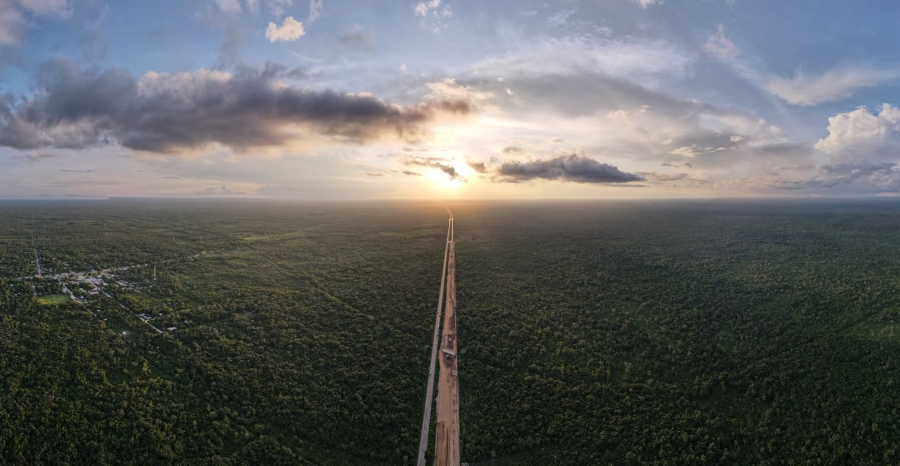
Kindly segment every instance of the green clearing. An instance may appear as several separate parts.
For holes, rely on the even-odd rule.
[[[57,295],[39,296],[35,298],[39,304],[44,305],[60,305],[68,303],[70,300],[69,296],[61,294],[55,294]]]

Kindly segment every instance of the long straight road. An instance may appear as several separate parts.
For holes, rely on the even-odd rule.
[[[35,260],[37,272],[37,276],[40,278],[42,277],[42,273],[39,261],[39,256],[36,244],[36,222],[33,214],[33,245],[35,256]]]
[[[425,466],[425,456],[427,449],[433,399],[435,364],[440,334],[440,329],[441,307],[443,303],[444,288],[446,276],[448,253],[452,230],[452,212],[450,216],[448,223],[447,238],[445,244],[445,252],[441,276],[442,276],[436,313],[432,352],[429,369],[429,375],[426,393],[426,397],[420,436],[420,441],[418,457],[418,466]]]
[[[442,334],[440,358],[440,375],[438,385],[437,413],[435,447],[435,466],[460,466],[459,429],[459,406],[457,352],[456,313],[455,260],[455,248],[452,213],[449,247],[449,259],[447,270],[446,299]]]

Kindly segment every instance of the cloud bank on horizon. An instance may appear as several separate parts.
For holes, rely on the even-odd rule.
[[[742,0],[665,2],[660,0],[468,2],[435,0],[365,5],[335,0],[172,0],[103,4],[90,0],[0,0],[0,198],[139,196],[253,196],[319,199],[463,197],[476,198],[632,198],[728,196],[823,196],[896,195],[900,189],[900,66],[892,44],[900,33],[894,25],[900,6],[885,1],[866,7],[832,0],[788,7],[774,1],[746,2]]]

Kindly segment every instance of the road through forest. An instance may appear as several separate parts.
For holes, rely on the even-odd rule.
[[[426,393],[426,397],[420,436],[420,441],[418,459],[418,466],[425,466],[425,455],[427,448],[433,398],[435,363],[440,333],[440,328],[441,306],[443,301],[444,287],[446,275],[448,252],[452,229],[452,212],[449,217],[448,224],[447,237],[445,243],[445,252],[441,275],[441,281],[435,321],[435,325],[431,358],[429,368],[429,375]]]
[[[449,254],[446,277],[446,295],[440,354],[439,359],[441,368],[438,385],[437,413],[435,443],[435,466],[460,466],[459,429],[459,406],[457,353],[456,314],[455,259],[455,248],[453,222],[451,213],[451,228],[449,246]]]

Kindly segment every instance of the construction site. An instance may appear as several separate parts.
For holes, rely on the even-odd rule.
[[[440,368],[438,386],[434,460],[434,466],[460,466],[460,452],[458,362],[456,324],[455,248],[453,214],[448,210],[449,217],[441,284],[436,315],[434,337],[423,418],[418,459],[418,466],[425,466],[431,415],[435,367],[438,360]],[[441,323],[443,305],[443,326]]]

